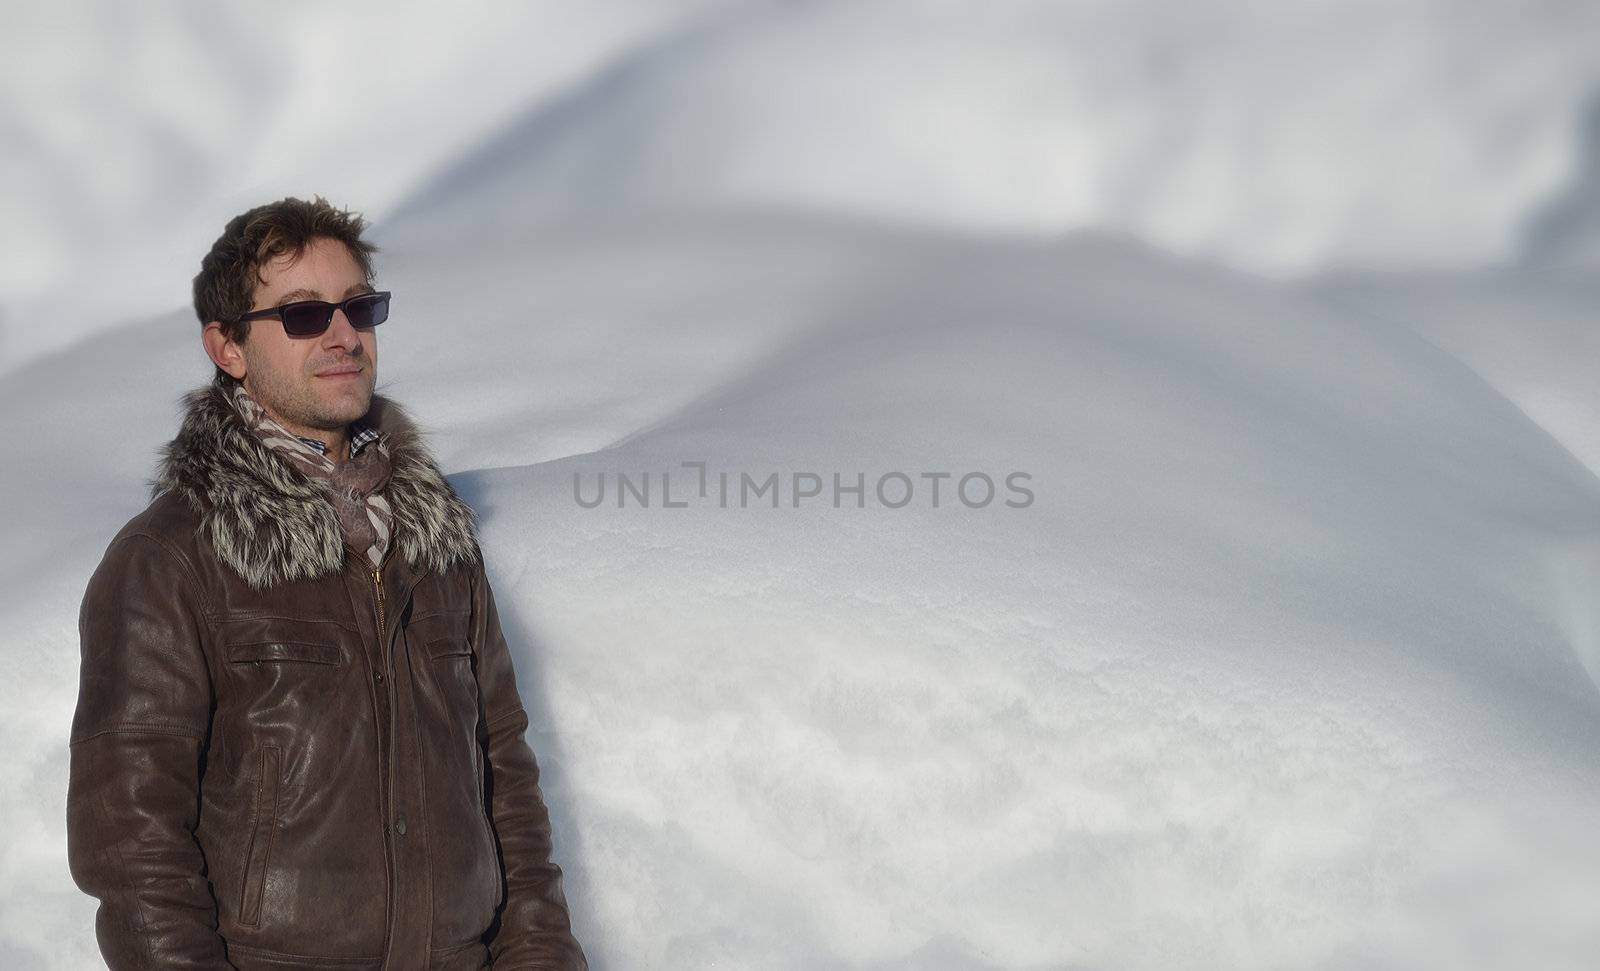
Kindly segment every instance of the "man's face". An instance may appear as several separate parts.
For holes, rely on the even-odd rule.
[[[284,426],[300,436],[322,437],[314,432],[338,431],[367,413],[375,384],[377,356],[375,329],[356,330],[342,310],[336,311],[327,330],[314,338],[287,337],[278,318],[253,320],[245,342],[237,345],[242,357],[244,387]],[[351,295],[371,290],[347,247],[336,239],[314,237],[300,255],[281,255],[262,268],[251,309],[263,309],[298,300],[340,301]]]

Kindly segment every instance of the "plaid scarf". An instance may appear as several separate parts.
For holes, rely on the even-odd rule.
[[[382,493],[391,472],[389,448],[379,431],[358,421],[350,425],[350,458],[337,466],[327,456],[324,442],[294,435],[268,413],[241,383],[233,387],[232,398],[245,423],[269,448],[307,476],[326,485],[346,540],[357,551],[363,551],[374,568],[380,568],[393,533],[394,519],[390,504]]]

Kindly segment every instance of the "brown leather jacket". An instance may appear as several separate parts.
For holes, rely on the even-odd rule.
[[[330,971],[585,969],[585,957],[571,930],[535,756],[523,737],[528,724],[468,508],[447,484],[399,407],[377,395],[369,420],[387,437],[394,469],[385,493],[395,513],[395,536],[381,572],[345,543],[326,493],[252,437],[218,385],[190,392],[182,431],[165,450],[152,504],[120,530],[91,579],[82,605],[80,693],[71,732],[68,813],[68,859],[78,887],[100,900],[95,929],[110,969],[315,969]]]

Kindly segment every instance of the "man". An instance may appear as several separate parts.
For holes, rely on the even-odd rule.
[[[262,205],[231,220],[194,278],[195,307],[215,373],[212,384],[188,393],[182,428],[165,450],[149,506],[117,533],[89,583],[82,607],[80,694],[71,733],[67,839],[71,871],[81,889],[99,899],[96,934],[109,968],[367,971],[585,969],[585,955],[573,937],[534,754],[522,737],[528,724],[475,534],[474,515],[444,479],[404,412],[375,391],[378,326],[387,318],[389,294],[375,290],[363,221],[319,198]]]

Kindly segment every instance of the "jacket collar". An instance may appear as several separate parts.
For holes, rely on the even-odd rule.
[[[178,435],[163,448],[151,497],[168,490],[183,499],[201,518],[199,530],[223,561],[254,589],[341,573],[345,562],[343,536],[325,484],[308,477],[278,455],[249,430],[221,385],[214,382],[184,395],[184,418]],[[475,514],[444,479],[413,422],[396,403],[376,394],[364,422],[380,432],[390,452],[392,471],[384,493],[396,519],[392,550],[418,570],[441,571],[458,562],[470,562],[478,556]]]

